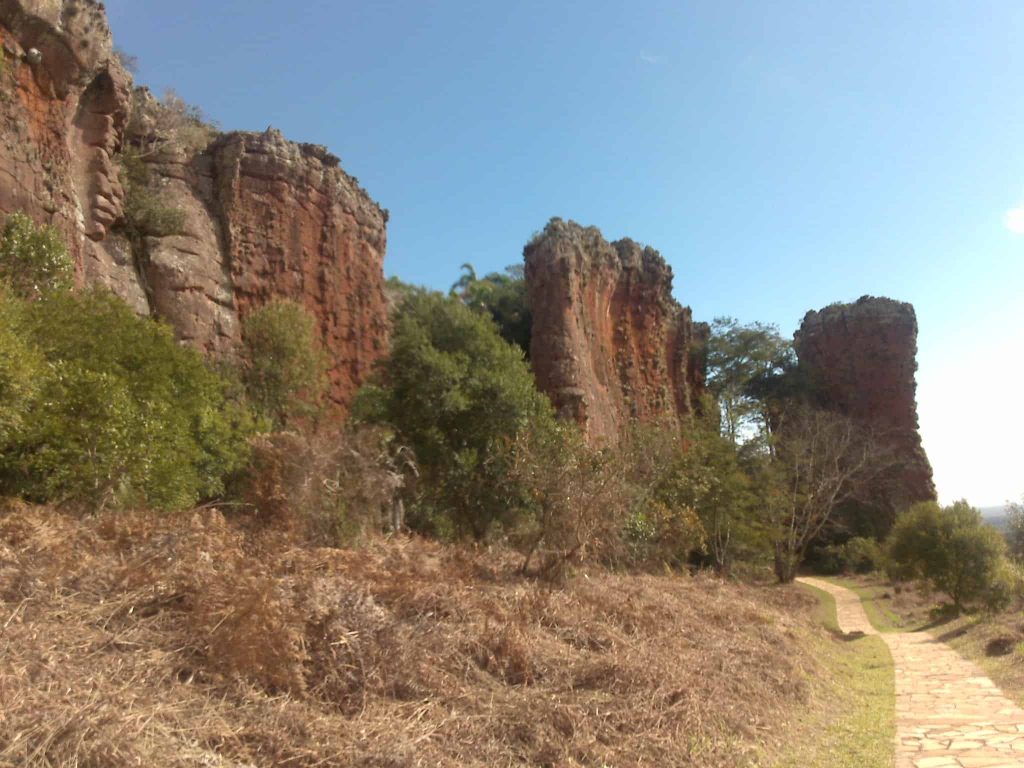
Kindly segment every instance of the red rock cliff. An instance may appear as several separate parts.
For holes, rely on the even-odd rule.
[[[879,490],[878,497],[890,517],[915,502],[936,499],[931,467],[922,445],[918,429],[915,376],[918,326],[912,305],[888,299],[865,296],[853,304],[835,304],[820,311],[807,313],[794,340],[801,368],[807,372],[816,394],[824,405],[847,415],[868,427],[895,450],[898,466]]]
[[[133,248],[124,228],[124,192],[119,180],[118,157],[125,144],[140,140],[139,134],[126,135],[133,103],[130,79],[116,59],[102,4],[88,0],[0,0],[0,38],[6,61],[0,76],[0,119],[0,214],[23,210],[38,221],[56,225],[66,237],[84,282],[108,286],[141,312],[166,318],[180,338],[215,353],[229,352],[239,335],[240,320],[248,311],[276,297],[297,300],[314,314],[331,360],[331,397],[343,408],[387,346],[387,325],[383,270],[387,215],[323,147],[286,141],[278,132],[220,134],[204,147],[187,149],[157,140],[145,159],[163,203],[182,212],[184,223],[179,234],[147,238]],[[158,109],[153,99],[143,92],[134,101],[142,111]],[[147,130],[146,119],[133,121],[133,131]]]
[[[540,388],[549,395],[559,412],[576,419],[594,441],[616,442],[631,421],[681,423],[684,417],[694,412],[704,388],[703,344],[707,336],[707,325],[692,323],[690,308],[681,307],[672,297],[672,270],[655,250],[626,239],[609,244],[597,229],[555,219],[525,249],[526,276],[533,318],[531,360]]]

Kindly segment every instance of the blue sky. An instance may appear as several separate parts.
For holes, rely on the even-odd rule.
[[[281,128],[291,139],[326,144],[391,215],[386,272],[410,281],[447,288],[467,260],[484,272],[517,262],[527,239],[553,215],[599,226],[610,239],[628,236],[658,248],[675,269],[675,295],[701,320],[724,314],[776,323],[790,334],[806,310],[871,293],[914,302],[921,325],[918,386],[922,430],[944,502],[962,496],[981,506],[1023,495],[1024,262],[1024,4],[1013,2],[588,2],[350,2],[258,0],[106,0],[116,42],[139,59],[138,80],[160,91],[170,86],[228,129]]]

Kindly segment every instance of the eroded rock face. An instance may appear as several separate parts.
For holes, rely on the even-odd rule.
[[[931,467],[922,445],[918,429],[915,376],[918,326],[912,305],[888,299],[865,296],[852,304],[837,304],[806,314],[794,342],[801,368],[806,371],[818,398],[824,405],[848,416],[867,427],[893,451],[898,464],[880,486],[874,500],[890,519],[913,503],[936,498]]]
[[[339,160],[320,146],[287,142],[278,131],[269,130],[263,133],[233,133],[222,136],[208,149],[214,161],[215,196],[222,220],[227,267],[240,316],[276,297],[288,297],[305,305],[316,317],[325,346],[334,361],[330,371],[332,396],[340,404],[346,404],[379,358],[386,352],[387,322],[383,269],[387,214],[339,166]]]
[[[141,312],[147,305],[122,241],[103,242],[112,227],[123,219],[123,196],[113,156],[119,150],[129,109],[130,79],[114,55],[111,37],[102,4],[89,0],[0,0],[0,39],[5,60],[0,75],[0,213],[23,211],[37,221],[49,223],[61,230],[77,263],[80,279],[110,286]]]
[[[693,323],[690,308],[681,307],[672,297],[672,271],[657,251],[626,239],[609,244],[597,229],[553,218],[541,235],[525,247],[526,276],[533,319],[531,361],[540,388],[547,393],[561,414],[574,418],[595,442],[616,443],[632,421],[668,423],[680,427],[684,418],[697,410],[699,397],[704,389],[704,345],[709,330],[706,325]]]
[[[108,286],[142,314],[154,314],[170,322],[179,338],[216,354],[228,354],[235,347],[244,314],[274,298],[288,298],[303,304],[315,316],[332,363],[330,396],[343,408],[386,348],[387,326],[383,271],[387,215],[339,166],[339,161],[322,147],[289,142],[278,132],[221,134],[206,146],[182,146],[159,135],[162,121],[150,119],[159,106],[145,91],[135,94],[137,112],[128,136],[133,99],[130,78],[116,58],[102,4],[91,0],[0,0],[0,44],[5,52],[0,81],[0,215],[18,211],[57,227],[64,235],[83,283]],[[181,230],[169,236],[129,238],[125,224],[124,191],[119,179],[118,152],[144,142],[144,159],[162,204],[182,212]]]

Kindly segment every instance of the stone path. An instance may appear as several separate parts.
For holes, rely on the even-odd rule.
[[[896,768],[1024,768],[1024,711],[1008,699],[978,667],[926,632],[880,633],[894,659],[896,692]],[[840,628],[847,633],[880,634],[870,625],[857,594],[852,591],[818,579],[804,578],[798,580],[828,592],[835,598]]]

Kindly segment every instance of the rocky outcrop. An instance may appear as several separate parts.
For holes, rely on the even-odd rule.
[[[279,132],[211,134],[208,141],[183,143],[163,139],[158,103],[142,90],[133,101],[130,79],[115,55],[102,4],[88,0],[0,0],[0,43],[5,51],[0,81],[0,214],[22,210],[38,221],[53,224],[65,235],[83,283],[109,286],[140,312],[166,318],[181,339],[215,353],[229,353],[238,339],[242,317],[275,297],[299,301],[315,316],[331,363],[331,397],[344,407],[386,348],[387,326],[383,271],[387,215],[323,147],[286,141]],[[138,146],[161,205],[180,212],[181,224],[172,234],[137,233],[125,226],[125,192],[120,180],[118,157],[123,149]]]
[[[136,277],[126,240],[109,236],[111,227],[123,218],[123,195],[114,158],[120,148],[130,104],[130,78],[116,58],[102,4],[85,0],[0,0],[0,44],[4,53],[0,73],[0,213],[23,211],[38,221],[51,223],[63,233],[78,266],[79,278],[110,286],[141,311],[147,306]]]
[[[708,332],[707,325],[692,323],[690,308],[681,307],[672,297],[672,271],[657,251],[626,239],[609,244],[597,229],[555,219],[524,250],[526,277],[533,320],[530,356],[539,387],[549,395],[559,413],[574,418],[595,442],[615,443],[632,421],[668,423],[680,427],[684,418],[697,410],[704,387],[704,345]]]
[[[892,453],[896,465],[876,490],[874,501],[890,519],[913,502],[936,499],[931,467],[922,445],[918,429],[915,376],[918,326],[912,305],[888,299],[865,296],[851,304],[837,304],[806,314],[794,342],[800,366],[820,404],[846,415],[868,428]]]

